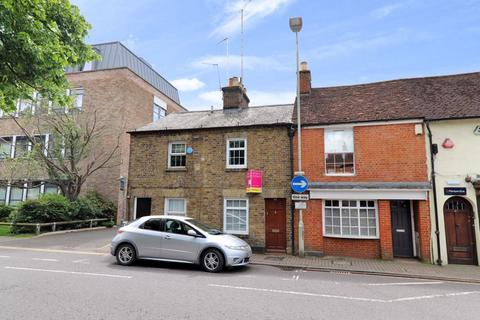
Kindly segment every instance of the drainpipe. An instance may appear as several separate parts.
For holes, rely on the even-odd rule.
[[[435,225],[435,232],[436,236],[437,248],[438,258],[436,262],[438,265],[442,265],[441,254],[440,241],[439,222],[438,211],[437,194],[436,185],[435,166],[434,157],[435,155],[432,149],[433,145],[433,138],[431,130],[429,121],[425,121],[428,132],[430,151],[431,170],[432,188],[434,200]]]
[[[288,131],[288,135],[290,139],[290,162],[291,166],[290,175],[290,180],[293,179],[294,175],[294,162],[293,145],[293,141],[295,130],[293,126],[289,126]],[[291,249],[292,255],[295,255],[295,245],[294,234],[295,236],[294,228],[295,224],[294,219],[294,205],[292,201],[291,202],[290,210],[291,212]]]

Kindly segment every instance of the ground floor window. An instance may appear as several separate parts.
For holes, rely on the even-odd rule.
[[[376,201],[366,200],[325,200],[323,219],[324,224],[324,228],[323,232],[325,236],[352,238],[378,238],[378,213],[376,203]]]
[[[224,199],[224,232],[228,233],[237,234],[248,234],[248,218],[249,212],[248,203],[248,199]]]
[[[165,214],[168,215],[186,216],[186,200],[183,198],[166,198],[165,201]]]
[[[0,205],[5,205],[6,203],[7,187],[5,186],[0,186]]]

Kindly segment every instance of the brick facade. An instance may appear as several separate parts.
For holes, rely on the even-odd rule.
[[[102,135],[96,139],[93,152],[106,152],[112,149],[119,138],[120,150],[117,155],[112,161],[113,167],[100,170],[91,176],[84,185],[82,191],[84,193],[94,189],[115,203],[119,202],[119,216],[123,208],[123,195],[119,194],[119,184],[118,180],[120,176],[126,177],[128,173],[129,135],[124,132],[151,122],[153,115],[153,98],[155,94],[167,103],[167,113],[185,110],[183,108],[126,68],[109,70],[80,72],[67,74],[67,78],[72,88],[80,87],[84,88],[83,105],[84,112],[91,114],[96,111],[97,126],[102,128]],[[23,135],[17,125],[10,118],[0,118],[0,136]]]
[[[129,180],[128,194],[130,219],[134,214],[134,202],[136,197],[152,198],[151,214],[164,214],[165,198],[172,197],[186,198],[186,215],[198,219],[222,230],[223,226],[224,198],[249,198],[249,217],[248,236],[242,236],[256,249],[263,250],[265,246],[265,198],[286,198],[286,213],[287,239],[291,232],[290,225],[290,193],[288,185],[291,177],[290,152],[290,140],[287,126],[272,126],[268,127],[256,127],[188,130],[173,132],[134,133],[131,137]],[[247,138],[247,163],[249,169],[257,169],[263,171],[263,189],[261,194],[246,194],[246,169],[226,169],[226,142],[227,138]],[[186,168],[182,170],[167,169],[169,142],[184,142],[193,149],[193,154],[188,154],[186,160]],[[290,239],[286,247],[290,248]]]
[[[310,181],[318,184],[339,182],[346,183],[367,183],[428,182],[425,135],[415,131],[416,123],[392,123],[365,125],[353,125],[355,174],[351,175],[325,175],[325,164],[324,127],[303,127],[302,132],[302,153],[303,161],[302,166],[306,176]],[[376,201],[378,220],[378,239],[369,239],[323,236],[323,202],[330,199],[316,199],[312,196],[314,188],[310,188],[311,198],[304,213],[305,237],[305,253],[338,256],[350,256],[360,258],[371,258],[392,259],[394,255],[392,232],[391,199],[381,191],[375,191],[377,195],[376,199],[368,198]],[[419,243],[417,255],[421,260],[430,261],[430,223],[428,201],[424,200],[412,200],[412,207],[415,231],[418,235]],[[355,199],[355,189],[337,190],[351,193],[351,200],[364,199],[360,195]],[[296,135],[293,142],[294,156],[294,168],[297,168]],[[299,226],[297,214],[295,226]]]

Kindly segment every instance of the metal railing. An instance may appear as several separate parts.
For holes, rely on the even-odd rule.
[[[102,218],[100,219],[75,220],[71,221],[64,221],[45,223],[22,223],[4,222],[0,222],[0,225],[6,225],[12,227],[18,226],[19,227],[35,227],[35,234],[40,234],[42,226],[43,227],[51,226],[52,232],[56,232],[57,226],[72,224],[84,224],[89,223],[89,228],[93,228],[94,224],[95,223],[107,221],[113,222],[113,218]]]

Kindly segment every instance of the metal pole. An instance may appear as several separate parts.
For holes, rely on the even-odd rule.
[[[298,170],[301,175],[302,169],[302,141],[301,122],[300,99],[300,86],[299,63],[299,41],[298,32],[295,32],[296,36],[296,59],[297,81],[297,127],[298,141],[297,139],[298,145]],[[299,231],[298,233],[299,239],[299,256],[304,257],[305,253],[304,252],[304,229],[303,214],[303,210],[299,209],[299,223],[298,227]]]

